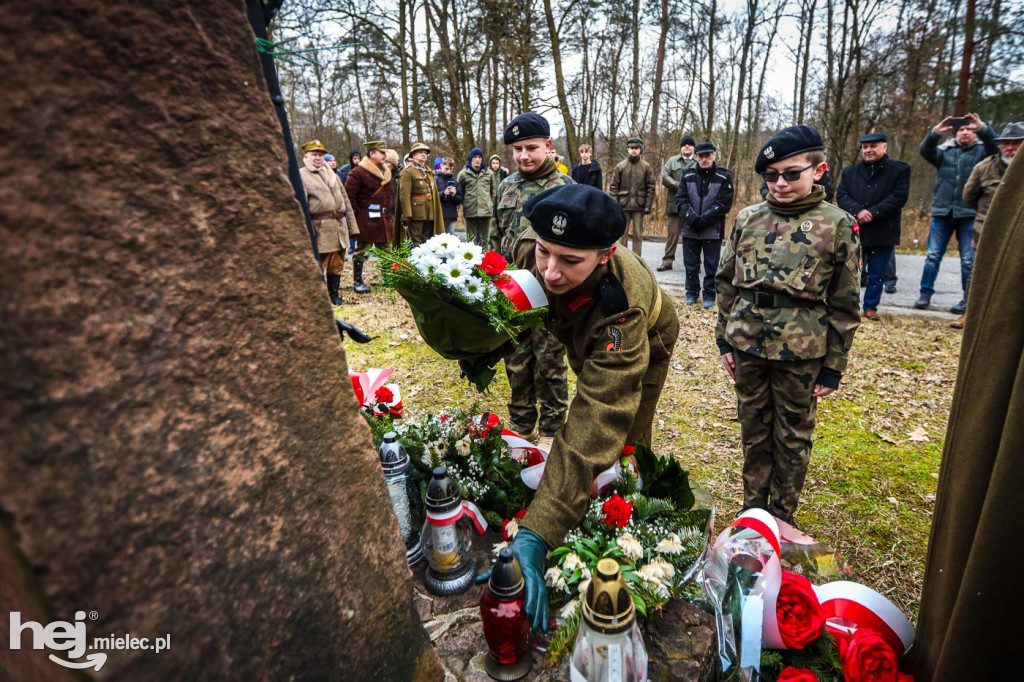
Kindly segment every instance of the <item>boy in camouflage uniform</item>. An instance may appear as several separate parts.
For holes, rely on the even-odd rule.
[[[743,476],[744,508],[759,507],[792,524],[811,454],[817,399],[837,390],[860,318],[859,283],[860,250],[856,222],[851,215],[824,201],[824,189],[816,183],[825,172],[823,145],[817,130],[801,124],[784,129],[771,138],[759,152],[754,169],[765,178],[770,191],[765,202],[742,210],[724,250],[717,278],[719,312],[716,336],[724,367],[735,383],[744,454]]]
[[[567,372],[564,347],[548,330],[535,329],[504,360],[511,391],[511,398],[508,407],[512,430],[531,440],[543,437],[547,445],[564,422],[568,403]],[[530,221],[523,216],[523,204],[532,196],[546,189],[574,183],[570,177],[558,171],[554,162],[546,153],[552,146],[549,126],[545,118],[533,113],[524,113],[513,119],[504,132],[504,144],[512,146],[518,169],[501,183],[497,191],[496,228],[490,235],[490,248],[501,253],[509,262],[513,261],[512,247],[518,237],[530,227]],[[538,429],[538,399],[540,404]]]

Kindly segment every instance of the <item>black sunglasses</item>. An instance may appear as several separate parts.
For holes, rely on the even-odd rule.
[[[814,168],[816,164],[812,164],[799,170],[789,170],[781,172],[773,171],[766,171],[761,174],[765,181],[769,183],[774,183],[778,181],[780,176],[788,182],[794,182],[798,180],[804,171]]]

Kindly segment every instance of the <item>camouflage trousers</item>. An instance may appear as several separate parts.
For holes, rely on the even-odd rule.
[[[563,425],[568,407],[567,369],[564,346],[546,329],[534,329],[504,360],[511,391],[511,399],[507,406],[513,429],[520,433],[530,433],[538,422],[537,402],[539,401],[539,426],[542,431],[555,432]]]
[[[777,516],[792,520],[804,482],[812,449],[812,434],[815,424],[817,401],[812,395],[818,374],[823,364],[823,358],[792,361],[767,360],[744,352],[735,351],[735,385],[744,454],[743,474],[744,506],[763,508]]]

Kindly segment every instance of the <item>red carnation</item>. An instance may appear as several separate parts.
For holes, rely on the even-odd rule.
[[[481,267],[491,278],[495,277],[504,271],[508,264],[507,260],[498,253],[494,251],[488,251],[483,257]]]
[[[783,643],[788,647],[794,649],[802,649],[821,636],[824,623],[820,604],[811,584],[805,577],[790,571],[783,571],[781,583],[776,602],[776,614],[779,630]]]
[[[628,523],[631,517],[633,504],[625,500],[616,493],[602,505],[602,510],[605,515],[605,523],[609,526],[613,525],[619,528],[625,527]]]
[[[394,399],[394,393],[386,386],[382,386],[377,389],[374,396],[376,403],[391,403]]]
[[[635,447],[631,445],[625,445],[622,450],[622,455],[629,457],[635,455]]]
[[[818,678],[812,670],[804,668],[797,668],[789,666],[781,671],[777,679],[778,682],[819,682]]]
[[[851,636],[841,638],[839,642],[844,680],[848,682],[898,682],[901,678],[897,664],[897,656],[892,648],[878,632],[865,628],[859,628]]]

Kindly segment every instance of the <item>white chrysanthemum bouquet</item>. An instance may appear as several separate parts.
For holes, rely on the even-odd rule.
[[[547,302],[543,289],[530,272],[512,268],[502,256],[451,234],[439,234],[413,249],[408,243],[391,251],[374,250],[381,261],[381,280],[384,285],[395,290],[408,301],[421,336],[430,347],[447,359],[465,361],[474,366],[470,379],[481,391],[487,387],[494,373],[482,359],[491,356],[527,328],[540,326]]]

